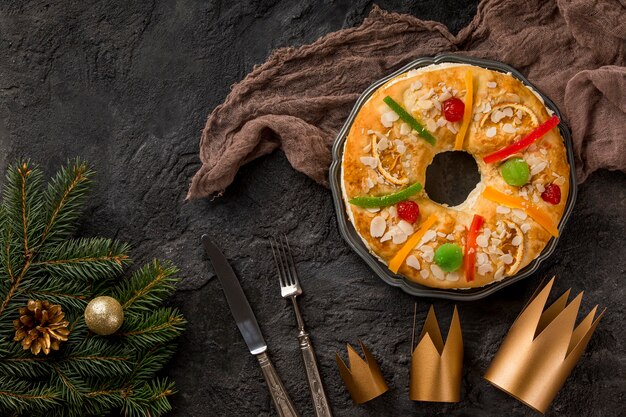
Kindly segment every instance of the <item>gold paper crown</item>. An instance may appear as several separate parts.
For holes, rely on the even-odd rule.
[[[547,300],[554,282],[554,276],[541,291],[537,290],[514,323],[484,377],[491,383],[541,413],[545,412],[584,351],[604,312],[594,319],[598,306],[596,305],[586,317],[575,327],[576,320],[581,302],[583,293],[579,293],[568,305],[567,302],[571,289],[568,290],[544,311]]]
[[[445,402],[458,402],[460,398],[460,387],[462,371],[463,353],[463,346],[462,335],[458,312],[455,306],[445,345],[444,344],[433,306],[431,305],[417,345],[412,353],[412,358],[409,395],[411,400],[418,401]]]
[[[383,394],[389,389],[383,377],[380,369],[375,359],[363,343],[359,340],[360,345],[365,357],[364,361],[349,343],[347,344],[348,358],[350,369],[345,365],[343,360],[336,353],[336,359],[339,369],[340,374],[353,400],[357,404],[361,404],[371,400]]]

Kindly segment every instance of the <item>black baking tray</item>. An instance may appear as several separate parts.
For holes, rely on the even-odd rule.
[[[495,61],[448,54],[441,54],[434,57],[424,57],[417,59],[391,74],[375,82],[362,93],[337,136],[332,149],[332,161],[329,172],[329,181],[333,196],[340,233],[349,245],[383,281],[402,290],[411,295],[465,301],[477,300],[485,297],[536,272],[542,262],[552,255],[558,242],[558,238],[552,238],[538,257],[514,275],[480,288],[464,289],[441,289],[431,288],[412,281],[398,274],[393,273],[372,254],[368,250],[349,220],[342,196],[341,181],[341,164],[345,140],[358,111],[376,89],[392,78],[410,70],[441,63],[458,63],[469,64],[505,73],[509,73],[533,89],[543,98],[545,105],[562,120],[558,126],[565,143],[570,170],[570,189],[564,212],[558,227],[560,235],[572,212],[577,194],[573,147],[570,130],[563,120],[561,113],[555,104],[517,70],[505,64]]]

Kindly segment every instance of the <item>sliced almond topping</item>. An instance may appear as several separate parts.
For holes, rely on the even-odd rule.
[[[392,123],[396,121],[400,118],[399,117],[394,111],[386,111],[388,112],[384,112],[381,116],[381,123],[386,127],[390,127],[394,124]]]
[[[404,220],[400,220],[400,222],[398,224],[399,229],[404,233],[407,235],[410,235],[414,233],[414,229],[412,225],[408,222]]]
[[[424,235],[422,238],[420,243],[422,244],[435,240],[437,236],[437,233],[433,230],[428,230]]]
[[[480,122],[479,126],[483,127],[485,123],[490,117],[491,114],[497,111],[501,111],[502,117],[499,117],[496,122],[493,118],[491,119],[494,123],[498,123],[503,117],[510,117],[513,116],[513,111],[514,109],[528,114],[534,127],[538,126],[538,119],[534,112],[527,106],[522,104],[516,103],[501,103],[496,105],[492,106],[491,110],[484,115]],[[522,118],[518,116],[520,119]]]
[[[433,120],[429,118],[426,124],[426,128],[431,132],[435,132],[436,131],[438,127],[437,123]]]
[[[535,165],[531,168],[531,175],[533,176],[539,173],[544,170],[547,166],[547,162],[543,161]]]
[[[395,244],[400,244],[405,243],[408,237],[402,230],[398,229],[397,229],[393,235],[392,238],[392,242]]]
[[[402,140],[400,140],[396,139],[395,141],[394,139],[394,144],[398,153],[400,154],[404,154],[406,151],[406,146]]]
[[[432,262],[434,257],[434,251],[432,247],[428,246],[423,246],[418,249],[422,251],[420,257],[423,259],[427,262]],[[430,249],[429,251],[425,250],[423,250],[427,248]]]
[[[499,123],[505,116],[504,112],[497,110],[499,111],[495,111],[491,112],[491,114],[489,118],[493,123]],[[481,126],[482,128],[482,124],[481,122]]]
[[[478,265],[482,265],[485,264],[489,262],[489,258],[488,255],[482,252],[478,252],[476,256],[476,261]]]
[[[420,100],[417,102],[417,106],[424,110],[428,110],[432,108],[433,106],[433,102],[430,100]]]
[[[489,243],[488,241],[488,237],[487,237],[483,234],[476,237],[476,244],[481,247],[483,248],[487,247]]]
[[[380,158],[380,154],[378,149],[377,136],[372,134],[372,153],[377,165],[376,166],[381,175],[388,181],[393,184],[398,185],[403,185],[409,183],[409,179],[403,172],[401,177],[397,177],[393,175],[384,167],[382,162]],[[393,163],[392,170],[397,163],[397,158]],[[361,157],[362,163],[364,157]]]
[[[381,216],[377,216],[372,219],[372,220],[370,224],[370,235],[373,237],[382,237],[385,231],[386,227],[386,223],[385,219]]]
[[[447,128],[451,133],[456,134],[458,131],[456,123],[452,123],[448,122],[446,125]]]
[[[505,123],[502,128],[503,131],[510,134],[514,134],[516,133],[516,129],[513,125],[509,123]]]
[[[446,280],[448,281],[455,282],[459,280],[460,279],[460,275],[457,271],[449,273],[446,276]]]
[[[525,220],[527,218],[527,214],[524,210],[518,209],[512,209],[512,214],[516,217],[521,220]]]
[[[505,268],[502,264],[495,273],[494,275],[494,279],[495,281],[499,281],[503,279],[504,277],[504,272]]]
[[[491,263],[484,263],[486,264],[479,265],[477,269],[478,274],[482,276],[483,276],[492,271],[493,271],[493,267],[492,267]]]
[[[419,260],[413,255],[409,255],[406,260],[407,265],[414,269],[419,270],[421,268]]]
[[[366,156],[362,156],[364,157],[360,157],[360,159],[361,163],[371,168],[376,168],[378,163],[377,159],[372,157]]]
[[[445,274],[443,270],[439,267],[436,265],[434,264],[430,266],[430,269],[433,275],[436,278],[440,280],[444,280],[445,278]]]
[[[517,272],[521,265],[524,254],[524,235],[521,229],[516,225],[510,222],[509,226],[512,230],[510,239],[503,243],[502,248],[506,254],[501,257],[502,262],[507,266],[505,271],[507,275],[511,275]]]
[[[512,255],[508,253],[500,256],[500,260],[506,265],[509,265],[513,263],[514,259]]]

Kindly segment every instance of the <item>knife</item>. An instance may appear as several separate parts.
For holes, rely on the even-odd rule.
[[[259,363],[273,401],[280,417],[300,417],[281,380],[267,352],[267,345],[264,339],[255,316],[235,274],[225,257],[220,250],[210,239],[207,235],[202,235],[201,239],[205,250],[211,261],[226,297],[229,307],[239,329],[251,353],[257,357]]]

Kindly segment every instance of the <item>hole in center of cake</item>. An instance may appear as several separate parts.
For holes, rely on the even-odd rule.
[[[481,179],[477,163],[473,156],[463,151],[449,151],[435,155],[434,159],[427,169],[426,173],[425,190],[431,200],[441,204],[446,204],[450,206],[455,206],[464,202],[471,191],[474,189]]]

